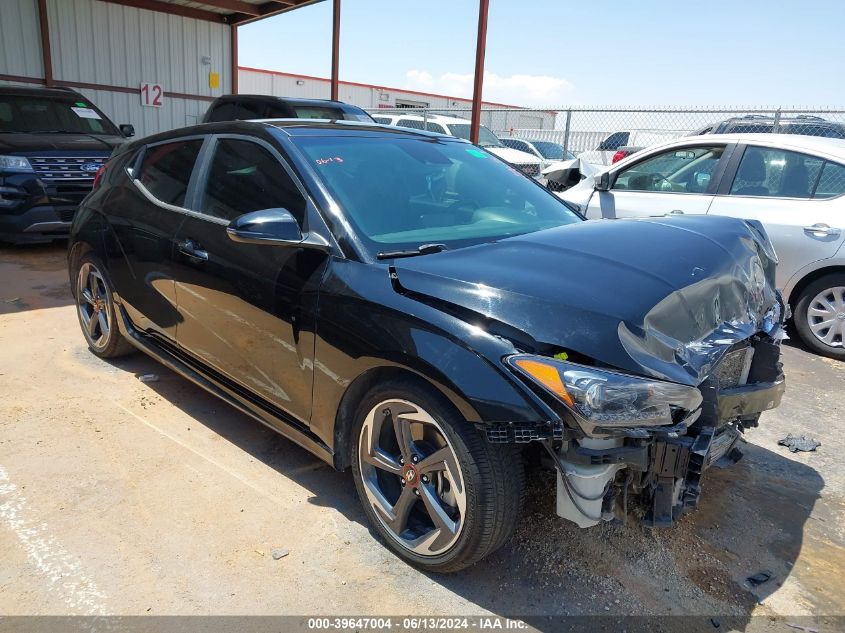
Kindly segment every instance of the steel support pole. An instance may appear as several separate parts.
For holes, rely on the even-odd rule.
[[[333,18],[332,41],[332,56],[331,79],[331,100],[339,100],[339,50],[340,22],[341,0],[333,0]]]
[[[470,134],[470,141],[477,144],[479,139],[481,108],[483,83],[484,63],[486,48],[486,42],[489,0],[479,0],[479,12],[474,81]]]

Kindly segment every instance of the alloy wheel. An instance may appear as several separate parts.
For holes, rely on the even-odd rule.
[[[822,290],[810,302],[807,309],[807,320],[810,330],[817,339],[826,345],[833,347],[842,347],[845,343],[845,287],[840,286]]]
[[[86,261],[81,267],[78,275],[76,299],[78,312],[84,335],[91,346],[98,350],[104,349],[108,344],[111,325],[111,298],[102,275],[92,263]]]
[[[408,401],[396,399],[381,402],[370,410],[362,425],[358,446],[359,465],[366,497],[379,521],[390,536],[404,548],[420,556],[436,556],[448,550],[458,539],[463,529],[466,510],[466,490],[457,457],[443,429],[433,417],[420,407]]]

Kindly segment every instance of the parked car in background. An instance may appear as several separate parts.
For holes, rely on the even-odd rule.
[[[239,120],[293,118],[337,120],[349,120],[367,122],[373,122],[372,117],[361,108],[339,101],[319,99],[293,98],[264,95],[255,95],[237,94],[218,97],[210,105],[201,122],[215,122]]]
[[[652,145],[676,138],[686,133],[669,130],[628,130],[614,132],[601,141],[595,149],[575,153],[582,161],[596,165],[607,166],[639,150]]]
[[[739,133],[773,133],[802,135],[832,138],[845,139],[845,124],[830,121],[820,117],[808,115],[788,116],[781,116],[776,125],[774,116],[760,115],[745,115],[730,118],[720,122],[709,125],[697,131],[692,135]]]
[[[575,155],[567,150],[560,144],[548,141],[533,140],[511,137],[500,137],[500,141],[506,146],[521,151],[532,154],[539,158],[542,162],[543,169],[556,162],[574,159]]]
[[[519,519],[524,487],[523,455],[548,454],[558,472],[557,513],[584,528],[627,512],[636,499],[650,526],[667,526],[699,500],[703,471],[722,457],[731,457],[741,431],[757,425],[762,412],[779,405],[785,386],[779,360],[782,311],[774,285],[775,261],[769,241],[757,225],[730,218],[685,217],[585,223],[567,204],[506,164],[460,139],[411,129],[354,123],[279,120],[201,125],[144,138],[118,150],[74,222],[68,265],[81,330],[92,352],[105,359],[138,348],[342,470],[350,468],[365,514],[385,544],[406,561],[430,571],[459,571],[504,545]]]
[[[425,117],[413,114],[391,115],[377,114],[373,119],[378,123],[445,134],[468,140],[470,136],[470,122],[465,119],[432,114]],[[479,131],[479,145],[512,165],[525,174],[535,179],[542,180],[541,172],[543,164],[542,159],[531,153],[505,146],[497,136],[485,126],[481,125]]]
[[[577,204],[588,218],[642,217],[663,214],[699,214],[722,215],[761,221],[772,240],[779,259],[777,283],[793,312],[794,332],[808,347],[821,354],[845,361],[845,252],[842,248],[845,212],[845,140],[793,135],[757,134],[720,134],[685,138],[649,148],[560,194],[564,199]]]
[[[100,169],[115,148],[135,132],[129,123],[117,127],[86,97],[70,89],[0,86],[0,241],[16,243],[44,242],[67,236],[79,203],[90,191]]]

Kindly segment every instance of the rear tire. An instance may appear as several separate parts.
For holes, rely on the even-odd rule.
[[[77,306],[77,315],[82,331],[90,350],[100,358],[115,358],[132,352],[136,349],[125,339],[119,330],[112,286],[105,272],[105,267],[97,256],[89,252],[80,258],[76,272],[74,293]]]
[[[845,360],[845,273],[833,273],[824,276],[811,283],[801,292],[795,305],[793,323],[798,336],[807,347],[816,353],[839,360]]]
[[[481,433],[464,419],[438,391],[424,382],[407,378],[396,378],[378,385],[364,397],[357,408],[350,446],[350,456],[355,484],[365,512],[374,529],[391,550],[414,566],[433,572],[455,572],[472,565],[502,546],[514,530],[522,507],[524,472],[520,454],[514,445],[489,444]]]

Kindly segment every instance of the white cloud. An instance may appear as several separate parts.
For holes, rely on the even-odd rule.
[[[485,70],[483,90],[483,100],[522,106],[558,106],[570,99],[574,86],[565,79],[543,75],[518,74],[504,77]],[[471,99],[472,93],[473,75],[448,72],[435,78],[429,71],[411,70],[406,73],[405,88]]]

